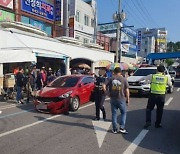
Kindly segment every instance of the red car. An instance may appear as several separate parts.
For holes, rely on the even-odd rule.
[[[63,113],[67,112],[70,107],[70,110],[74,111],[78,110],[79,106],[84,103],[89,102],[90,97],[92,91],[94,87],[94,79],[92,76],[82,75],[66,75],[68,76],[63,76],[56,79],[51,83],[40,91],[38,93],[35,100],[34,101],[35,106],[38,111],[47,113],[56,114]]]

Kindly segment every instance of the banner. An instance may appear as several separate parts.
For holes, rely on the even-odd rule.
[[[22,0],[21,7],[22,11],[23,11],[33,14],[43,17],[50,20],[54,20],[54,6],[45,2],[42,0]]]
[[[62,0],[56,0],[56,4],[55,8],[56,6],[55,13],[55,21],[56,25],[60,25],[59,26],[63,23],[62,22],[61,20],[62,20],[61,16],[62,10],[61,11],[62,6],[61,8],[62,4]]]
[[[0,21],[15,21],[15,15],[12,13],[6,11],[0,10]]]
[[[6,7],[12,9],[13,9],[13,0],[0,0],[0,6]]]

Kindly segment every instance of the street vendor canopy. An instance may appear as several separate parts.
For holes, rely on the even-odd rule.
[[[34,54],[31,50],[27,49],[21,49],[17,50],[11,49],[0,49],[0,64],[3,63],[9,63],[24,62],[36,62],[36,58],[35,53]]]

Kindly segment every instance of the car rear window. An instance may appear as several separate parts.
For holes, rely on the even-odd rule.
[[[151,74],[155,74],[156,73],[156,69],[139,69],[132,75],[135,76],[146,76]]]
[[[61,88],[72,87],[76,86],[76,85],[78,82],[80,78],[81,77],[61,77],[57,79],[48,86],[49,87],[54,87]]]

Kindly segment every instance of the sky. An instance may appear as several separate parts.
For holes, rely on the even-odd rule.
[[[130,26],[134,25],[134,29],[146,27],[149,28],[163,28],[165,27],[168,32],[168,41],[172,41],[175,42],[180,41],[180,0],[121,0],[121,8],[126,14],[126,18],[124,22],[125,24]],[[113,21],[112,17],[114,12],[115,13],[118,9],[118,0],[96,0],[97,2],[98,16],[98,23],[106,23],[111,22]]]

